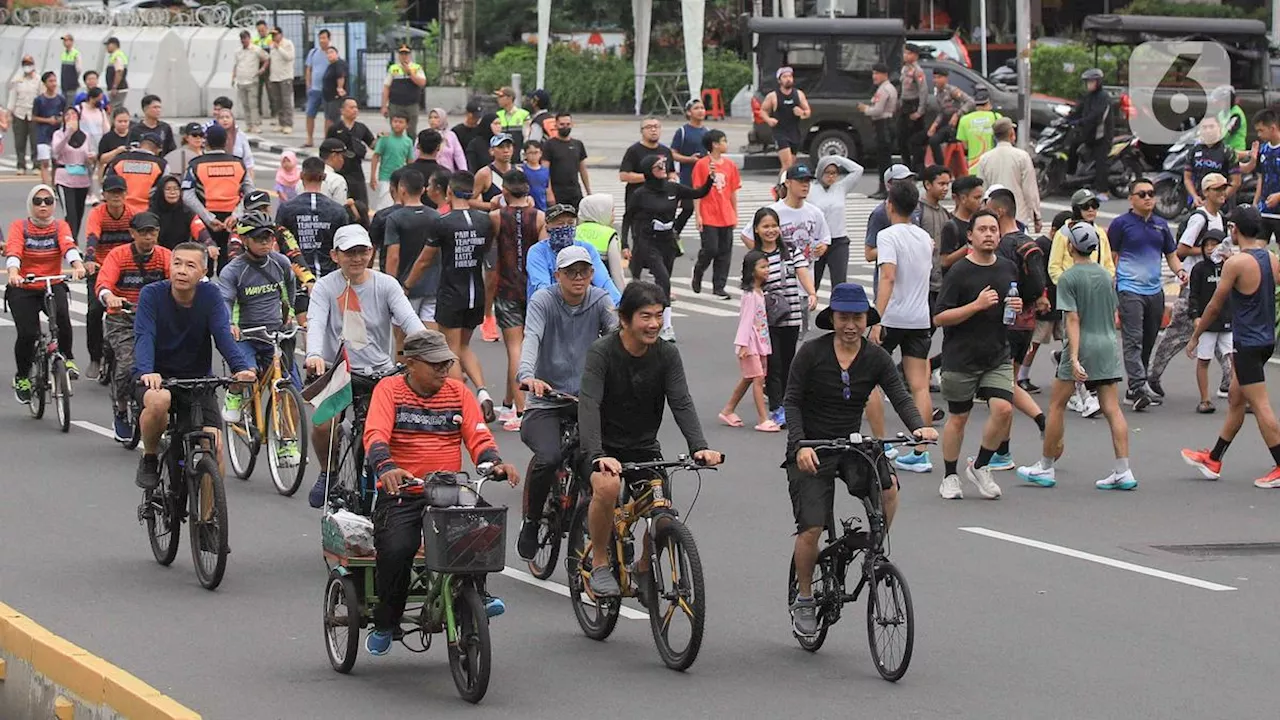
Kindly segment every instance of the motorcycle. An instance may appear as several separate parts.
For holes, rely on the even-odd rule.
[[[1037,141],[1033,160],[1036,171],[1037,183],[1041,198],[1060,193],[1070,193],[1077,189],[1092,186],[1095,176],[1094,161],[1087,147],[1075,148],[1073,128],[1067,118],[1060,118],[1044,129]],[[1122,196],[1127,194],[1130,183],[1143,173],[1143,161],[1138,138],[1128,134],[1117,136],[1113,142],[1105,162],[1109,163],[1108,178],[1109,189],[1115,194]],[[1079,153],[1075,172],[1067,172],[1071,153]]]
[[[1184,132],[1168,150],[1163,162],[1162,171],[1151,177],[1156,195],[1155,213],[1166,220],[1175,220],[1185,213],[1194,209],[1194,202],[1186,188],[1184,180],[1184,173],[1192,150],[1198,142],[1198,128],[1192,128]],[[1235,196],[1236,201],[1243,201],[1247,198],[1252,198],[1257,191],[1257,177],[1254,172],[1242,176],[1241,185]]]

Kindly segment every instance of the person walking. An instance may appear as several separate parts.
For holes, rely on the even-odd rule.
[[[1222,244],[1226,235],[1220,230],[1211,230],[1206,232],[1202,242],[1205,258],[1193,268],[1188,285],[1190,289],[1187,300],[1188,312],[1193,318],[1199,318],[1210,301],[1220,281],[1226,258],[1231,254],[1230,246]],[[1200,398],[1196,412],[1202,414],[1213,413],[1216,409],[1210,398],[1208,379],[1208,367],[1215,354],[1229,358],[1233,350],[1233,335],[1230,328],[1229,306],[1221,313],[1216,321],[1207,326],[1196,349],[1196,377]],[[1228,372],[1222,379],[1229,386],[1231,376]]]
[[[519,150],[523,145],[531,118],[530,113],[519,105],[519,99],[512,87],[501,87],[495,93],[498,109],[496,114],[501,127],[500,132],[511,136],[516,153],[513,157],[513,162],[520,162]]]
[[[727,403],[717,417],[721,422],[731,427],[743,427],[743,422],[735,410],[749,388],[752,392],[759,420],[754,429],[760,432],[779,432],[781,427],[770,418],[765,399],[765,369],[771,350],[768,322],[767,301],[763,289],[768,280],[770,262],[762,250],[751,250],[743,258],[741,287],[743,291],[740,308],[739,322],[734,344],[741,375]]]
[[[270,35],[268,72],[267,76],[269,101],[275,112],[280,131],[283,135],[291,135],[293,131],[294,106],[295,46],[284,34],[279,26],[272,28]]]
[[[37,127],[33,120],[32,111],[36,98],[40,95],[42,86],[40,80],[36,75],[34,59],[29,55],[22,57],[20,72],[8,82],[9,91],[6,105],[9,110],[14,145],[17,162],[16,175],[27,175],[27,157],[30,156],[32,169],[38,168],[37,151]]]
[[[341,102],[341,118],[326,131],[326,139],[339,139],[346,148],[343,164],[339,172],[347,182],[349,198],[368,206],[368,190],[364,174],[363,163],[365,157],[372,150],[375,143],[375,137],[366,125],[358,120],[359,108],[356,99],[347,96]]]
[[[671,145],[673,158],[678,164],[680,183],[686,186],[693,186],[692,174],[694,165],[706,151],[703,141],[708,129],[705,125],[706,110],[699,98],[691,98],[684,107],[687,122],[675,131]],[[687,201],[682,204],[673,229],[677,236],[681,235],[688,221],[694,214],[694,201]]]
[[[881,182],[876,192],[869,197],[882,200],[887,197],[887,189],[883,177],[891,162],[891,147],[890,140],[892,119],[898,111],[898,91],[890,81],[888,67],[883,63],[876,63],[872,70],[872,80],[876,88],[870,105],[864,104],[857,105],[857,110],[868,116],[872,121],[874,133],[874,155]]]
[[[420,99],[422,95],[422,89],[427,84],[423,67],[413,60],[411,47],[402,44],[398,49],[396,61],[389,66],[383,87],[381,113],[384,117],[391,118],[398,114],[406,117],[409,137],[416,137],[418,130]]]
[[[781,172],[785,173],[795,161],[796,157],[802,146],[802,139],[799,128],[799,121],[809,118],[811,111],[805,92],[795,87],[794,71],[790,66],[779,67],[775,74],[777,88],[769,93],[761,104],[760,113],[764,120],[772,129],[773,139],[777,149]]]
[[[699,187],[712,174],[711,167],[715,165],[712,191],[705,197],[693,201],[697,218],[696,222],[701,238],[701,248],[693,268],[691,287],[695,293],[700,293],[703,276],[708,268],[712,268],[712,293],[723,300],[731,299],[726,289],[733,249],[733,234],[738,222],[738,193],[742,185],[739,170],[733,162],[724,156],[728,149],[727,137],[721,130],[710,130],[703,135],[704,156],[697,161],[691,172],[691,187]]]
[[[828,251],[813,261],[815,290],[820,287],[824,276],[829,268],[832,287],[844,283],[847,278],[850,242],[846,229],[846,203],[848,194],[852,192],[864,173],[864,168],[856,162],[838,155],[825,155],[815,163],[816,183],[811,183],[807,202],[819,208],[823,214],[832,237]]]
[[[328,50],[330,43],[330,31],[322,28],[317,35],[317,45],[309,50],[305,60],[304,73],[304,83],[307,101],[305,110],[306,122],[306,140],[303,147],[315,147],[315,118],[324,111],[324,79],[329,65]]]
[[[164,156],[168,173],[176,174],[180,177],[184,174],[192,159],[203,154],[205,129],[200,123],[191,122],[182,127],[182,145]],[[284,160],[282,155],[282,165]]]
[[[238,105],[246,109],[249,132],[259,132],[259,108],[255,95],[257,91],[259,78],[266,72],[270,55],[261,47],[253,43],[251,34],[246,30],[242,30],[239,35],[241,46],[235,53],[231,81],[237,92],[236,100]]]
[[[560,204],[579,205],[583,198],[591,194],[590,179],[586,161],[588,156],[585,146],[580,140],[571,137],[573,126],[573,117],[568,111],[560,111],[555,118],[555,131],[542,142],[543,158],[549,170],[548,205]]]
[[[925,75],[919,64],[920,47],[908,42],[904,47],[902,55],[902,66],[900,70],[900,107],[897,116],[898,143],[900,156],[909,167],[918,171],[923,169],[925,136],[923,101],[927,93],[925,86]]]
[[[674,157],[670,148],[660,142],[662,126],[661,120],[655,116],[646,116],[640,121],[641,139],[633,144],[625,151],[619,166],[619,181],[625,183],[624,196],[624,208],[630,209],[632,195],[646,183],[645,173],[641,170],[641,164],[647,157],[656,155],[663,158],[665,168],[674,175]],[[624,211],[624,216],[620,236],[625,248],[631,234],[629,219]],[[560,193],[556,191],[556,197],[560,199]]]
[[[1038,234],[1042,229],[1041,203],[1034,164],[1028,152],[1016,146],[1016,126],[1010,118],[1001,118],[993,124],[993,134],[996,144],[992,149],[982,154],[971,172],[982,178],[988,187],[998,184],[1008,189],[1013,193],[1018,209],[1017,219]]]
[[[82,58],[80,50],[74,46],[74,36],[70,33],[65,33],[61,38],[63,50],[60,56],[59,87],[61,87],[67,106],[72,106],[79,91],[82,68]]]
[[[437,131],[441,137],[441,141],[437,159],[440,166],[450,172],[467,169],[465,147],[456,133],[449,127],[447,111],[441,107],[430,109],[428,116],[428,128]],[[419,133],[410,133],[414,138],[421,138]]]
[[[148,94],[141,99],[142,117],[132,128],[130,132],[131,142],[140,142],[144,134],[153,133],[159,136],[161,141],[158,154],[165,156],[177,149],[177,144],[172,127],[166,122],[161,119],[163,111],[163,105],[160,97],[153,94]]]
[[[116,110],[127,109],[126,105],[129,89],[127,76],[128,72],[128,56],[121,48],[119,39],[113,35],[104,42],[107,51],[104,76],[112,107]]]
[[[332,128],[339,122],[344,104],[349,95],[349,67],[346,61],[340,57],[339,50],[335,46],[329,45],[326,51],[328,62],[323,78],[323,93],[325,121],[324,130],[326,137]]]
[[[79,126],[79,112],[72,107],[64,111],[62,127],[54,132],[52,140],[52,156],[55,167],[54,178],[59,198],[64,210],[65,218],[74,238],[79,238],[81,223],[85,213],[85,205],[90,183],[89,166],[96,150]]]
[[[66,99],[58,90],[56,73],[47,70],[41,77],[43,92],[34,99],[30,121],[35,125],[36,143],[36,158],[39,166],[42,184],[49,185],[53,182],[52,151],[52,138],[55,130],[61,127],[66,106]]]

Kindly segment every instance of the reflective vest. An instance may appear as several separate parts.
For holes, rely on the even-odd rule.
[[[116,157],[107,168],[107,175],[117,175],[123,178],[126,184],[126,205],[132,213],[144,212],[148,210],[153,191],[158,184],[167,166],[163,159],[153,154],[138,150],[130,150]]]
[[[61,88],[64,93],[75,91],[79,86],[79,75],[77,64],[81,56],[80,51],[74,47],[70,50],[65,50],[61,55],[61,61],[60,84]]]
[[[612,227],[593,222],[585,222],[577,226],[575,236],[576,240],[588,243],[600,253],[602,257],[607,255],[609,243],[616,233]]]
[[[124,67],[120,72],[121,75],[118,89],[127,89],[128,56],[120,49],[117,50],[109,54],[106,60],[107,64],[105,74],[107,87],[105,88],[108,92],[116,88],[115,84],[116,64],[118,62]]]
[[[496,113],[498,119],[502,126],[504,132],[513,132],[522,133],[524,123],[530,119],[530,115],[528,111],[522,108],[516,108],[510,113],[502,109],[498,109]]]
[[[411,62],[407,73],[401,63],[393,63],[388,70],[388,74],[391,79],[389,94],[389,103],[399,105],[417,105],[421,89],[413,82],[413,77],[423,72],[422,68],[417,62]]]

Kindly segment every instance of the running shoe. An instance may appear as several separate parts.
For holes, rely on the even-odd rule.
[[[1101,412],[1100,403],[1098,399],[1095,395],[1090,394],[1085,400],[1080,411],[1082,416],[1086,418],[1092,418],[1096,416]]]
[[[894,466],[899,469],[917,473],[928,473],[932,471],[933,467],[930,461],[929,452],[914,452],[904,455],[899,455],[893,462]]]
[[[505,613],[505,603],[501,598],[495,597],[487,597],[485,603],[485,611],[487,619],[499,616]]]
[[[483,321],[481,328],[482,339],[486,342],[497,342],[500,338],[500,333],[496,321],[495,315],[486,315]]]
[[[493,401],[486,389],[482,388],[477,393],[477,399],[482,411],[483,420],[487,424],[495,422],[497,418]]]
[[[92,360],[85,375],[88,379],[98,379],[101,371],[101,362],[94,360]]]
[[[595,567],[591,570],[589,584],[594,596],[601,598],[609,598],[618,597],[622,591],[609,565]]]
[[[516,416],[516,408],[504,404],[498,408],[496,418],[498,422],[504,423]]]
[[[1165,393],[1159,380],[1155,378],[1148,378],[1147,382],[1147,386],[1151,394],[1152,394],[1161,398],[1165,397]]]
[[[1001,497],[1001,489],[992,478],[990,466],[985,466],[981,468],[974,468],[972,460],[970,460],[966,469],[966,474],[969,480],[975,485],[979,492],[984,498],[991,499],[997,499]]]
[[[807,598],[797,597],[789,606],[793,627],[793,631],[796,635],[807,638],[816,636],[818,632],[818,626],[816,614],[817,606],[815,599],[811,597]]]
[[[895,460],[899,455],[899,449],[895,446],[884,444],[884,455],[887,460]]]
[[[1039,460],[1038,462],[1030,466],[1022,466],[1018,468],[1016,472],[1019,478],[1027,482],[1043,487],[1050,488],[1056,485],[1055,469],[1051,467],[1049,468],[1044,468]]]
[[[1010,454],[997,453],[994,453],[987,466],[991,471],[1005,471],[1012,470],[1016,467]]]
[[[1137,488],[1138,484],[1131,470],[1127,470],[1122,473],[1113,472],[1106,478],[1096,481],[1095,488],[1102,490],[1132,490]]]
[[[29,377],[22,377],[14,379],[12,386],[16,401],[22,404],[29,404],[31,399],[33,384]]]
[[[300,460],[300,452],[297,440],[280,440],[277,450],[278,464],[282,467],[297,467]]]
[[[1041,391],[1041,387],[1034,384],[1028,379],[1022,379],[1017,381],[1018,388],[1019,387],[1030,394],[1039,394]]]
[[[114,439],[118,442],[123,443],[127,442],[133,437],[133,428],[128,415],[117,411],[114,415],[113,422]]]
[[[158,457],[155,455],[144,454],[140,459],[138,468],[135,479],[135,484],[140,488],[147,490],[152,490],[160,484],[160,469]]]
[[[322,472],[318,474],[317,481],[309,492],[308,499],[309,505],[313,508],[319,508],[323,507],[325,500],[325,496],[328,479],[328,473]]]
[[[384,656],[389,653],[393,642],[393,632],[389,630],[373,630],[366,638],[365,645],[366,649],[371,655],[378,656]]]
[[[1082,412],[1085,407],[1078,394],[1072,394],[1068,400],[1066,407],[1067,410],[1078,413]]]
[[[237,392],[228,392],[225,398],[224,405],[222,409],[222,418],[225,422],[234,424],[240,422],[242,413],[243,396]]]
[[[1180,455],[1187,464],[1199,470],[1203,477],[1210,480],[1219,480],[1222,467],[1222,460],[1213,460],[1208,449],[1199,450],[1183,449]]]
[[[1280,488],[1280,466],[1277,466],[1265,476],[1254,481],[1255,487],[1263,489],[1275,489]]]
[[[522,425],[522,416],[519,414],[514,414],[502,423],[503,430],[507,432],[519,432]]]
[[[74,360],[69,359],[64,363],[68,372],[68,376],[70,380],[77,380],[81,377],[81,372]]]
[[[538,521],[533,521],[526,519],[523,522],[519,532],[517,543],[517,551],[520,558],[526,561],[530,561],[534,559],[539,549],[538,532],[542,523]]]
[[[941,377],[941,373],[940,369],[934,369],[930,376],[930,392],[940,392]]]
[[[963,492],[959,478],[957,474],[946,475],[941,484],[939,491],[941,497],[945,499],[963,499]]]

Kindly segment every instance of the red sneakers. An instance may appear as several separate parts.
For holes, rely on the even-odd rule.
[[[497,325],[495,315],[486,315],[481,328],[482,339],[487,342],[497,342],[500,338],[500,332]]]
[[[1199,450],[1183,449],[1180,454],[1187,464],[1198,469],[1201,474],[1207,479],[1214,480],[1219,479],[1222,466],[1221,461],[1212,460],[1208,449]]]
[[[1276,489],[1280,488],[1280,466],[1277,466],[1265,476],[1254,481],[1255,487],[1265,489]]]

